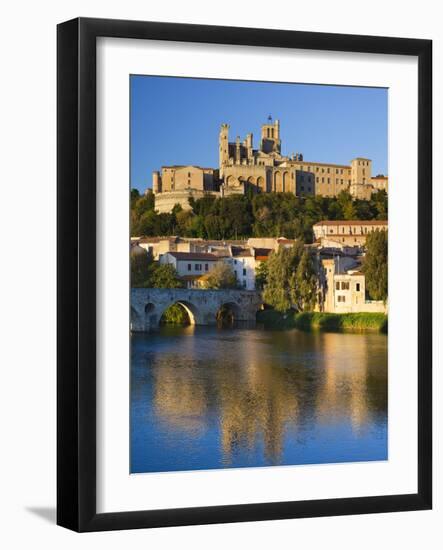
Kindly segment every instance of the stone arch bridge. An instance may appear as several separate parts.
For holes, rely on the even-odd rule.
[[[184,307],[190,318],[191,324],[202,325],[216,325],[216,315],[222,306],[229,307],[237,321],[255,321],[257,312],[263,304],[261,295],[258,291],[235,290],[205,290],[171,289],[131,288],[131,332],[146,332],[158,327],[162,315],[169,306],[177,303]]]

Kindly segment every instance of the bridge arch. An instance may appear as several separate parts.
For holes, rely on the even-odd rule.
[[[193,325],[198,324],[202,324],[203,321],[201,313],[198,307],[194,304],[189,301],[180,299],[178,300],[172,301],[163,308],[155,326],[158,326],[164,313],[172,306],[176,304],[180,306],[184,309],[188,316],[189,320],[189,324]],[[155,327],[152,324],[151,327]]]
[[[226,325],[231,325],[236,321],[240,320],[241,316],[241,310],[238,304],[232,301],[221,303],[216,312],[215,317],[217,324]]]

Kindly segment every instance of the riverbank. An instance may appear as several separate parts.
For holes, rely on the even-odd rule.
[[[274,310],[264,310],[257,313],[257,322],[262,323],[268,328],[285,329],[296,328],[303,330],[321,330],[334,332],[339,331],[350,330],[367,331],[365,330],[387,333],[388,329],[388,320],[387,315],[380,313],[348,313],[342,314],[311,312],[300,313],[290,312],[284,314]]]

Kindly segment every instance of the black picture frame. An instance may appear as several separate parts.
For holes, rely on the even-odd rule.
[[[58,24],[57,35],[58,58],[57,131],[58,229],[57,351],[57,524],[79,532],[308,517],[431,509],[432,502],[432,207],[432,44],[430,40],[334,34],[151,22],[80,18]],[[416,56],[418,60],[418,246],[418,489],[417,494],[236,505],[112,513],[96,513],[96,166],[96,41],[97,37],[107,37],[287,48]]]

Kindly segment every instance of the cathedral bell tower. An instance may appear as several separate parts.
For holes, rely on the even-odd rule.
[[[279,124],[279,120],[272,121],[272,117],[269,115],[267,124],[262,125],[261,130],[261,143],[260,148],[262,152],[266,153],[270,153],[274,152],[280,154],[281,152],[280,128]]]

